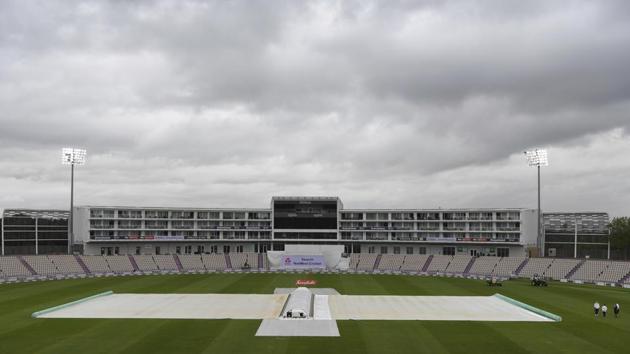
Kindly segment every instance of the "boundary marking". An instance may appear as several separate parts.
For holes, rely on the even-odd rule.
[[[556,322],[562,321],[562,317],[530,305],[511,298],[498,293],[492,295],[498,298],[509,303],[535,313],[542,316],[550,319]]]
[[[58,310],[72,306],[100,297],[111,295],[113,294],[113,291],[108,291],[97,294],[76,300],[71,302],[56,306],[32,313],[31,317],[37,318],[42,315]]]

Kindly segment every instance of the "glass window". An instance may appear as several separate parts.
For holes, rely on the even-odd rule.
[[[497,248],[497,256],[500,257],[509,257],[509,248]]]
[[[443,247],[443,255],[455,255],[455,247]]]
[[[176,219],[193,219],[194,217],[194,212],[190,211],[173,211],[171,214],[171,218]]]

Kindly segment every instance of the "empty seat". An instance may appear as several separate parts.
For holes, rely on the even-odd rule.
[[[205,270],[205,268],[200,255],[178,255],[178,257],[181,263],[184,270]]]
[[[463,273],[473,257],[466,255],[455,255],[447,267],[445,271],[449,273]]]
[[[83,269],[77,261],[75,257],[70,255],[50,255],[48,257],[52,263],[56,266],[60,273],[65,274],[83,274],[85,273]]]
[[[454,256],[440,255],[434,255],[429,266],[427,270],[429,272],[445,272],[448,265],[451,261],[453,257]]]
[[[519,275],[523,277],[531,277],[535,274],[542,275],[549,267],[553,261],[553,259],[545,258],[530,258],[525,266],[524,266]]]
[[[213,253],[214,254],[203,254],[201,257],[204,265],[206,269],[211,270],[223,270],[227,269],[227,265],[225,255],[221,254],[217,254]]]
[[[249,268],[258,268],[258,254],[251,252],[247,252],[245,253],[230,253],[229,255],[231,264],[233,269],[239,269],[244,268],[246,263],[249,265]]]
[[[494,269],[494,274],[500,276],[510,276],[516,274],[516,271],[521,264],[525,261],[525,258],[517,257],[504,257],[499,260],[499,262]]]
[[[153,259],[159,270],[177,270],[180,268],[178,268],[174,258],[172,255],[155,255],[154,254]]]
[[[470,274],[483,275],[488,276],[493,275],[495,268],[500,261],[500,257],[488,256],[481,256],[476,258],[469,272]]]
[[[401,271],[417,272],[421,272],[429,256],[425,254],[423,255],[407,255],[405,258],[403,263],[400,268]]]
[[[266,253],[263,253],[262,256],[262,263],[261,265],[259,261],[259,268],[265,269],[269,269],[268,259]]]
[[[91,273],[98,274],[103,274],[112,272],[107,262],[103,256],[80,256],[81,259]]]
[[[357,265],[357,270],[370,271],[374,269],[375,262],[377,258],[378,254],[362,253],[360,254],[359,255],[359,261]]]
[[[134,268],[128,256],[104,256],[107,263],[112,272],[117,273],[130,273],[134,272]]]
[[[360,254],[356,253],[352,253],[350,256],[349,268],[352,269],[356,270],[358,265]]]
[[[59,274],[60,272],[55,265],[50,259],[45,256],[24,256],[23,259],[34,269],[37,274],[42,275],[50,275]]]
[[[622,280],[626,276],[630,273],[630,262],[616,262],[612,261],[614,262],[610,262],[609,266],[601,273],[597,279],[598,281],[607,282],[618,282]]]
[[[159,269],[153,258],[153,256],[149,255],[134,255],[133,257],[140,271],[155,271]]]
[[[609,265],[611,261],[587,260],[571,277],[571,279],[576,280],[588,281],[592,282],[596,281],[599,277]]]
[[[2,256],[0,259],[0,268],[2,271],[2,277],[26,277],[32,275],[30,271],[23,265],[17,257],[11,256]]]
[[[404,261],[406,255],[396,254],[385,254],[381,256],[381,259],[377,269],[382,270],[399,271]]]
[[[543,274],[545,276],[556,280],[565,279],[569,272],[579,264],[581,260],[575,259],[554,259],[550,266]]]

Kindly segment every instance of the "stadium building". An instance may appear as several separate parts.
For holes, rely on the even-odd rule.
[[[66,254],[68,251],[68,224],[69,210],[10,209],[5,209],[2,213],[2,220],[0,220],[1,250],[3,255],[40,254]]]
[[[345,209],[338,197],[274,197],[269,208],[188,208],[81,206],[75,208],[75,250],[89,255],[140,254],[189,254],[259,252],[270,250],[283,250],[286,244],[330,244],[343,245],[346,253],[523,256],[536,255],[536,210],[519,208],[486,209]],[[68,210],[5,209],[0,220],[1,251],[3,255],[66,254],[68,246]],[[608,214],[600,212],[554,212],[543,214],[545,237],[545,256],[568,258],[611,258],[607,226],[609,221]]]
[[[219,208],[221,209],[94,206],[79,206],[74,208],[74,241],[83,245],[83,252],[88,255],[139,254],[193,254],[243,252],[264,252],[268,250],[283,250],[286,244],[328,244],[343,245],[346,253],[407,254],[519,256],[526,256],[536,244],[536,210],[520,208],[478,209],[345,209],[339,197],[272,197],[270,208]]]
[[[607,213],[597,212],[580,212],[576,213],[566,212],[554,212],[552,213],[543,213],[545,236],[545,244],[546,256],[552,257],[571,258],[583,258],[588,257],[592,258],[605,259],[610,258],[610,247],[608,226],[609,222],[609,217]]]

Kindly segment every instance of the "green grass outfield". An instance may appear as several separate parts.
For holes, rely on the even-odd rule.
[[[630,290],[617,288],[554,283],[546,288],[533,288],[524,279],[505,282],[503,288],[490,288],[483,281],[453,278],[381,275],[212,274],[98,278],[0,285],[0,353],[294,353],[548,353],[630,353]],[[333,287],[343,294],[390,295],[491,295],[497,292],[561,316],[562,322],[534,323],[419,321],[338,321],[341,338],[306,338],[254,337],[260,321],[256,320],[137,320],[63,319],[31,319],[33,312],[109,290],[119,293],[272,293],[276,287],[292,287],[296,279],[318,279],[318,287]],[[593,319],[592,304],[596,300],[609,306],[609,319]],[[617,320],[611,315],[614,302],[622,305],[622,316]]]

